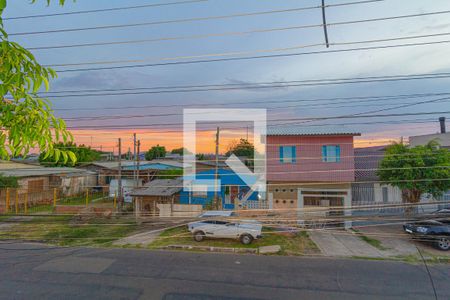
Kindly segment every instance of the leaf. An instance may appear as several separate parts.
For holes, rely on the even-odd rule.
[[[70,159],[73,163],[74,165],[77,161],[77,158],[75,154],[76,153],[74,153],[71,151],[67,151],[67,153]]]
[[[47,78],[45,77],[41,78],[43,79],[45,86],[45,91],[49,91],[49,82]]]
[[[61,151],[59,149],[55,149],[54,152],[55,156],[54,154],[55,162],[58,162],[61,154]]]
[[[6,4],[6,0],[0,0],[0,15],[1,15],[3,11],[6,7],[7,3]]]
[[[68,156],[67,151],[61,151],[61,153],[63,157],[63,161],[64,165],[67,164],[68,158]]]

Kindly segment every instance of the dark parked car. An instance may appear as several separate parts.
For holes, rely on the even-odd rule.
[[[403,226],[405,231],[406,232],[413,235],[417,239],[433,242],[440,250],[446,251],[450,249],[450,221],[449,217],[444,219],[440,219],[421,221],[413,223],[408,223]]]

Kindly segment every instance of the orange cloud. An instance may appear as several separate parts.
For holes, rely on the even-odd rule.
[[[141,152],[146,151],[153,146],[158,145],[165,146],[167,150],[171,150],[175,148],[179,148],[183,146],[183,135],[182,131],[168,130],[150,130],[146,129],[105,131],[101,130],[83,130],[75,129],[71,131],[77,144],[84,144],[98,150],[117,153],[118,151],[118,138],[122,138],[122,153],[127,152],[129,148],[133,152],[133,133],[137,133],[137,137],[141,142]],[[210,131],[198,131],[196,136],[197,142],[197,152],[202,153],[215,153],[215,131]],[[227,152],[229,144],[234,140],[238,140],[241,138],[246,138],[246,131],[238,131],[240,130],[229,131],[223,130],[220,135],[220,145],[219,149],[221,153]]]

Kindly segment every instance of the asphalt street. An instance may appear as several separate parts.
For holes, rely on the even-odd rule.
[[[307,257],[290,257],[155,251],[124,249],[63,248],[35,244],[13,243],[0,243],[0,299],[165,299],[169,300],[188,299],[221,299],[225,300],[244,299],[435,299],[431,281],[424,265],[387,261],[379,261]],[[430,265],[430,270],[437,293],[438,299],[450,299],[450,265]]]

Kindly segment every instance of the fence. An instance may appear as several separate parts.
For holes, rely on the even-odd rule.
[[[98,206],[116,208],[116,197],[110,197],[106,191],[97,191],[93,189],[86,188],[83,192],[69,195],[61,188],[51,188],[44,190],[32,191],[34,190],[19,188],[7,188],[3,189],[0,189],[0,214],[21,214],[54,213],[56,206]]]

